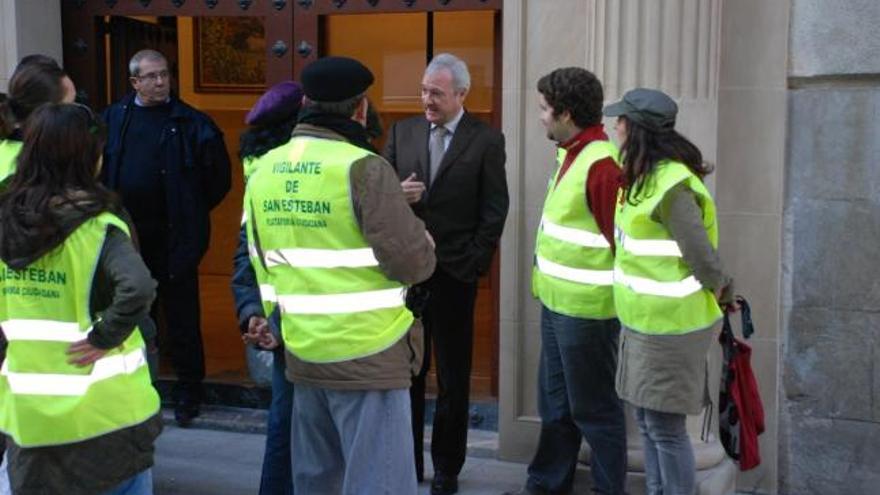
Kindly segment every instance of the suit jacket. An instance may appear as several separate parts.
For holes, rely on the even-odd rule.
[[[505,168],[505,147],[503,134],[465,112],[457,127],[432,184],[419,201],[411,205],[416,215],[423,220],[436,243],[437,265],[457,279],[467,282],[474,281],[489,268],[495,248],[502,233],[509,205]],[[422,115],[397,122],[390,129],[383,155],[395,169],[402,180],[414,173],[423,182],[430,164],[428,148],[430,124]]]

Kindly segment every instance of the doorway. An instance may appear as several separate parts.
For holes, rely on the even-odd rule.
[[[148,47],[158,50],[166,56],[171,74],[172,89],[182,100],[206,113],[222,131],[232,167],[232,188],[224,201],[211,212],[211,238],[208,251],[199,266],[199,277],[202,333],[205,353],[206,380],[215,383],[248,383],[249,376],[229,285],[232,274],[232,255],[236,247],[243,191],[241,164],[237,157],[238,137],[244,129],[244,117],[264,89],[263,75],[257,87],[248,87],[247,82],[223,79],[211,72],[214,67],[203,59],[215,56],[216,52],[204,46],[215,32],[243,27],[255,34],[238,42],[246,46],[264,39],[263,18],[221,17],[198,18],[179,16],[108,16],[103,19],[105,89],[90,103],[100,108],[120,99],[131,90],[128,74],[128,62],[137,51]],[[160,378],[174,379],[169,350],[164,345],[164,315],[158,314],[160,361]],[[262,47],[250,50],[261,57]]]
[[[497,118],[492,94],[495,89],[495,12],[477,11],[329,15],[322,18],[320,25],[321,55],[348,56],[362,61],[374,73],[375,81],[368,91],[368,96],[386,128],[396,121],[423,114],[419,85],[425,65],[436,53],[451,52],[467,63],[471,76],[471,88],[464,106],[470,114],[490,124]],[[490,272],[479,280],[475,318],[471,390],[474,397],[497,397],[497,320],[493,306],[498,296],[497,282],[493,283],[492,273],[497,271],[497,261]],[[428,391],[435,391],[436,381],[433,376],[428,379]],[[383,150],[385,134],[375,142],[377,149]]]
[[[364,2],[328,1],[110,2],[99,0],[63,2],[64,65],[94,108],[101,109],[128,91],[127,64],[132,53],[143,47],[157,48],[168,57],[178,93],[184,101],[210,115],[223,132],[233,167],[233,186],[227,197],[212,213],[212,236],[209,250],[199,267],[203,332],[208,384],[251,387],[229,286],[232,254],[237,244],[243,184],[237,149],[245,115],[267,85],[296,77],[303,67],[320,55],[349,55],[360,59],[374,71],[378,80],[368,94],[379,110],[386,128],[394,121],[420,113],[419,84],[423,68],[432,54],[447,51],[460,55],[470,66],[473,86],[465,107],[479,118],[500,128],[501,0],[459,0],[455,2],[369,1]],[[204,19],[241,18],[259,21],[264,30],[259,38],[264,58],[262,83],[256,88],[239,85],[206,87],[196,68],[200,66],[199,27]],[[476,313],[472,391],[476,398],[498,397],[498,258],[497,253],[489,274],[480,280]],[[220,402],[235,403],[227,393]]]

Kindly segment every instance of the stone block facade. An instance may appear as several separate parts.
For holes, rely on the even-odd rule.
[[[880,32],[876,29],[880,14],[880,3],[871,0],[841,1],[793,0],[792,5],[788,104],[783,253],[782,333],[780,358],[779,493],[804,494],[846,494],[875,493],[880,482],[880,368],[876,362],[880,353],[880,135]]]

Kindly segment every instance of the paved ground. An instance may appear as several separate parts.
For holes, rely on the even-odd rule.
[[[172,426],[167,426],[158,442],[156,465],[154,469],[155,495],[248,495],[257,493],[264,441],[264,435],[196,429],[182,429]],[[526,465],[504,462],[489,458],[469,457],[460,478],[460,495],[498,495],[506,490],[517,489],[525,479]],[[428,494],[429,488],[427,483],[420,485],[419,495]],[[587,487],[577,484],[574,493],[587,493]],[[579,479],[583,482],[583,473],[579,473]],[[426,454],[426,459],[430,459],[430,454]]]

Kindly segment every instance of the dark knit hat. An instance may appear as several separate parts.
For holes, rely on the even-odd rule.
[[[295,117],[301,106],[303,94],[302,86],[294,81],[284,81],[269,88],[258,100],[245,118],[245,124],[250,125],[273,125],[285,122]]]
[[[302,70],[301,79],[306,96],[312,101],[325,102],[336,102],[345,100],[364,93],[374,83],[374,77],[368,68],[355,59],[344,57],[325,57],[311,63]]]
[[[626,92],[620,101],[605,107],[604,114],[609,117],[624,116],[655,131],[660,131],[674,129],[678,108],[677,104],[666,94],[657,90],[642,88],[638,88]]]

